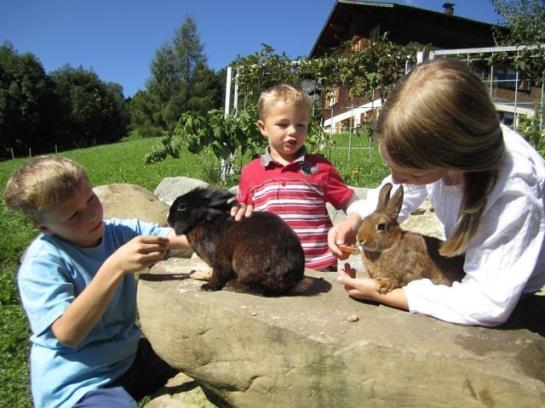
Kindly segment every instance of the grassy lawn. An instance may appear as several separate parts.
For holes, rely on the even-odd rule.
[[[26,319],[19,302],[15,278],[19,259],[24,250],[36,234],[31,224],[21,216],[7,209],[0,203],[0,275],[0,358],[2,362],[0,366],[0,405],[12,408],[26,408],[31,406],[28,376],[28,343],[29,331]],[[169,176],[184,176],[202,179],[213,185],[220,185],[216,171],[220,162],[208,152],[196,156],[183,151],[179,159],[170,158],[154,165],[144,165],[143,156],[150,151],[152,145],[158,143],[158,139],[138,139],[120,143],[70,151],[60,154],[77,161],[85,167],[93,185],[116,183],[130,183],[139,185],[153,191],[163,178]],[[347,183],[354,186],[375,186],[387,173],[387,169],[382,163],[373,145],[369,150],[358,150],[349,152],[342,147],[347,147],[350,141],[352,147],[369,147],[367,139],[356,137],[350,138],[346,135],[336,137],[336,148],[328,150],[325,154],[337,167]],[[28,159],[16,159],[0,163],[0,193],[2,193],[10,174]],[[236,176],[225,185],[230,186],[237,183]],[[245,164],[244,157],[237,165]]]

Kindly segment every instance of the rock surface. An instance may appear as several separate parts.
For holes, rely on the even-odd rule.
[[[180,176],[178,177],[167,177],[163,179],[154,191],[155,196],[170,207],[170,206],[178,196],[182,195],[191,190],[198,187],[207,187],[209,184],[201,180],[187,177]]]
[[[105,219],[110,218],[119,218],[124,219],[136,218],[142,221],[153,223],[163,227],[167,226],[167,219],[170,206],[160,200],[155,194],[144,188],[137,185],[121,183],[98,186],[93,189],[99,198],[103,206]],[[169,250],[169,256],[190,257],[194,252],[190,249]]]
[[[335,274],[307,271],[307,275],[319,279],[313,296],[269,298],[227,291],[205,292],[200,290],[201,282],[188,278],[189,271],[206,267],[197,257],[189,259],[170,258],[154,266],[149,274],[140,275],[138,303],[142,328],[160,356],[234,407],[545,407],[545,338],[524,329],[505,330],[458,326],[420,315],[414,315],[387,307],[353,301],[335,281]]]
[[[195,380],[182,373],[180,373],[169,380],[165,387],[144,407],[149,408],[214,408],[218,406],[210,401],[209,398]]]
[[[104,208],[104,218],[136,218],[142,221],[153,223],[163,226],[167,226],[168,205],[162,202],[152,193],[148,190],[137,185],[120,183],[98,186],[93,189],[102,203]]]
[[[418,407],[545,407],[545,338],[515,324],[499,329],[456,326],[427,317],[349,299],[335,280],[335,273],[306,272],[310,276],[317,278],[313,296],[270,298],[224,291],[210,293],[199,290],[202,282],[187,278],[190,271],[202,269],[206,266],[196,257],[186,259],[173,257],[157,264],[149,273],[142,273],[139,281],[138,304],[142,328],[157,352],[192,378],[180,374],[163,390],[163,394],[148,403],[147,408],[189,407],[194,408],[227,407]],[[115,184],[94,188],[104,205],[105,217],[136,218],[164,225],[171,200],[192,188],[207,183],[182,177],[166,180],[154,194],[138,186]],[[442,228],[432,209],[424,207],[402,224],[404,228],[442,237]],[[343,213],[329,208],[334,224],[345,218]],[[358,270],[362,270],[360,258],[352,255],[350,261]],[[540,321],[545,313],[545,307],[541,301]],[[357,195],[365,197],[365,189],[360,189]]]

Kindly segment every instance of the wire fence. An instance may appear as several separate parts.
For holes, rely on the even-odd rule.
[[[467,62],[471,67],[481,78],[489,90],[489,94],[496,108],[498,119],[501,123],[521,131],[521,125],[525,119],[537,119],[541,133],[545,133],[545,78],[537,79],[530,79],[514,68],[514,64],[504,62],[492,63],[494,54],[513,53],[512,61],[524,47],[516,47],[496,47],[431,51],[427,57],[424,53],[418,53],[416,61],[420,62],[442,58],[456,58]],[[337,134],[348,134],[349,138],[342,138],[345,144],[334,144],[330,149],[345,151],[348,164],[365,162],[371,158],[371,152],[376,149],[376,144],[372,143],[369,132],[366,133],[369,138],[368,144],[353,143],[354,138],[358,138],[366,126],[372,126],[379,113],[383,101],[372,97],[370,101],[364,104],[355,106],[350,105],[342,106],[338,103],[333,106],[322,108],[322,127],[333,136]],[[407,66],[407,72],[412,67]]]
[[[482,79],[489,89],[489,94],[496,107],[499,119],[507,125],[518,129],[521,119],[539,115],[539,126],[542,131],[545,125],[545,72],[541,78],[530,78],[515,68],[514,61],[520,57],[522,52],[539,48],[535,46],[504,46],[502,47],[492,47],[430,51],[428,59],[432,60],[440,58],[455,58],[465,61]],[[510,58],[491,63],[496,60],[495,55],[509,55]],[[538,53],[534,58],[543,58],[543,53]],[[423,56],[418,55],[416,60],[423,60]],[[545,44],[539,47],[544,48]]]
[[[38,148],[30,148],[24,150],[26,150],[25,154],[21,154],[19,149],[16,154],[16,151],[13,147],[9,147],[4,149],[0,149],[0,161],[13,160],[11,159],[26,157],[30,158],[41,155],[50,154],[58,154],[59,150],[56,144],[55,145]]]

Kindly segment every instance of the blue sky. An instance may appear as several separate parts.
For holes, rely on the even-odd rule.
[[[217,70],[226,66],[239,55],[244,56],[260,50],[262,43],[270,44],[277,52],[284,52],[291,57],[306,56],[310,51],[334,5],[334,0],[129,0],[0,0],[0,43],[10,41],[18,52],[32,52],[42,63],[46,71],[50,72],[67,64],[94,70],[102,80],[116,82],[122,85],[126,96],[131,96],[139,89],[143,89],[150,74],[149,67],[157,48],[173,38],[175,30],[180,27],[187,15],[192,16],[196,22],[199,36],[210,67]],[[455,5],[455,15],[497,24],[498,19],[489,0],[451,0]],[[443,0],[405,0],[398,3],[442,12]]]

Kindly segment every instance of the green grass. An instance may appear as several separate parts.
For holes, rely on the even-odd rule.
[[[30,334],[27,322],[20,304],[16,286],[16,275],[19,259],[26,247],[36,235],[31,223],[19,214],[7,209],[0,203],[0,307],[0,397],[1,405],[12,408],[26,408],[31,406],[28,376],[28,339]],[[145,165],[143,161],[144,156],[159,139],[129,139],[120,143],[64,152],[60,155],[76,160],[85,167],[94,186],[113,183],[130,183],[139,185],[153,191],[164,177],[183,176],[202,179],[213,185],[221,184],[215,174],[220,161],[208,152],[196,156],[184,151],[178,159],[170,158],[153,165]],[[372,146],[371,150],[351,151],[350,162],[346,150],[330,149],[325,154],[337,167],[347,183],[354,186],[375,186],[387,173],[387,169],[382,163],[376,152],[376,146]],[[0,163],[0,193],[2,193],[10,174],[29,159],[21,158]],[[367,138],[353,137],[351,141],[354,147],[369,147]],[[336,147],[348,147],[348,135],[335,136]],[[230,186],[237,183],[236,175],[224,185]],[[244,159],[236,163],[238,168],[248,160]]]
[[[335,166],[347,184],[352,186],[361,187],[376,187],[389,171],[378,154],[376,141],[368,139],[366,135],[353,134],[351,138],[349,134],[341,134],[333,136],[334,148],[329,149],[325,155]]]

